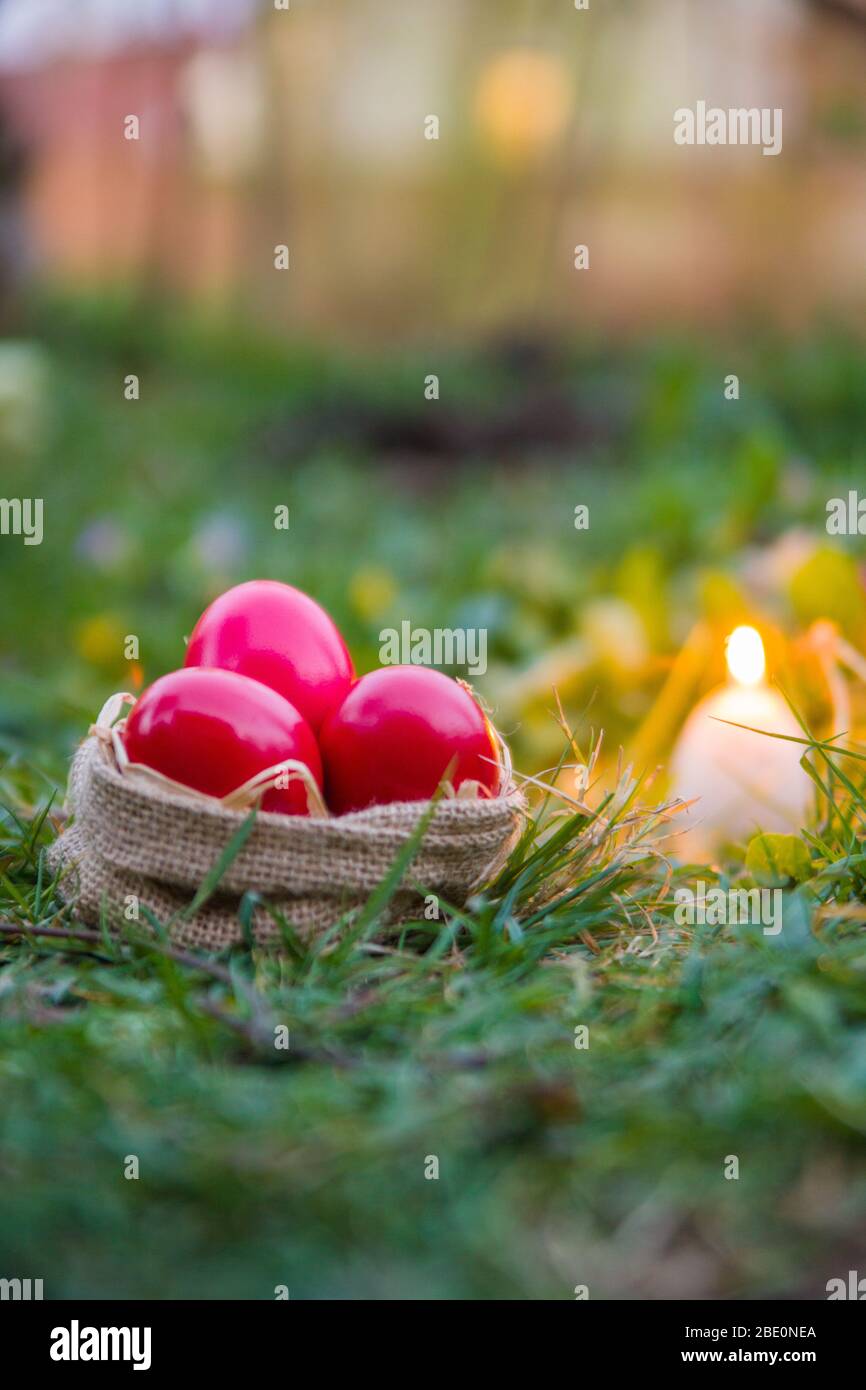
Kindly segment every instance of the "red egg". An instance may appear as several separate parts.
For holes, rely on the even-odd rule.
[[[305,764],[320,790],[323,772],[317,742],[307,722],[287,700],[262,684],[235,672],[199,668],[178,670],[155,681],[139,698],[127,719],[122,738],[130,761],[150,767],[179,783],[218,798],[229,795],[259,773],[289,759]],[[305,783],[294,779],[284,788],[269,789],[262,801],[263,810],[302,815],[308,811]]]
[[[332,619],[314,600],[297,589],[277,581],[257,580],[237,585],[214,600],[197,621],[188,645],[184,666],[214,667],[241,673],[273,689],[292,703],[316,732],[327,715],[343,701],[355,674],[347,646]]]
[[[383,667],[360,678],[320,731],[320,745],[325,771],[326,796],[330,810],[338,815],[375,804],[426,800],[434,795],[452,759],[456,761],[449,778],[456,790],[465,780],[476,780],[493,795],[501,785],[496,743],[489,722],[468,690],[441,672],[418,666]]]

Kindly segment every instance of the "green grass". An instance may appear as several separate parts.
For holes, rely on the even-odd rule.
[[[46,1297],[270,1297],[285,1284],[293,1297],[569,1297],[583,1283],[594,1297],[823,1296],[827,1280],[862,1265],[866,1226],[866,964],[861,782],[855,761],[820,768],[832,794],[808,836],[809,877],[786,892],[781,936],[750,927],[684,929],[673,920],[669,868],[656,851],[661,826],[627,789],[609,802],[616,750],[643,719],[692,620],[738,598],[742,560],[797,526],[822,530],[824,500],[862,476],[865,423],[860,348],[830,335],[798,346],[736,345],[745,392],[736,411],[722,405],[719,383],[730,366],[691,343],[609,352],[585,345],[552,369],[565,399],[593,418],[592,440],[507,461],[461,456],[437,468],[377,450],[361,432],[309,434],[314,417],[416,408],[428,360],[356,362],[203,330],[127,306],[50,304],[32,318],[49,377],[41,437],[4,461],[6,495],[45,497],[44,546],[0,545],[0,892],[0,1276],[44,1278]],[[203,961],[142,935],[82,937],[44,867],[70,753],[107,694],[130,681],[119,638],[137,633],[146,680],[180,663],[183,637],[213,590],[259,572],[300,583],[335,612],[364,670],[375,664],[379,629],[409,616],[420,626],[486,625],[492,668],[477,684],[500,713],[523,772],[554,765],[562,745],[546,669],[518,695],[535,663],[581,639],[586,607],[611,594],[640,616],[647,654],[626,670],[600,651],[559,687],[582,738],[603,727],[609,752],[591,813],[551,800],[485,898],[383,944],[375,932],[384,892],[356,932],[272,955],[246,949]],[[851,642],[865,646],[859,538],[851,539],[845,571],[813,569],[766,601],[791,631],[834,603]],[[491,357],[443,355],[444,409],[495,410],[530,388]],[[125,404],[120,383],[128,370],[142,373],[142,400]],[[592,528],[577,540],[571,519],[576,502],[591,505]],[[741,846],[722,881],[749,884]],[[277,503],[293,508],[288,537],[270,524]],[[109,521],[109,543],[92,544],[92,525]],[[291,1032],[287,1052],[272,1045],[279,1024]],[[127,1155],[138,1156],[140,1178],[124,1178]],[[424,1178],[428,1156],[439,1158],[439,1180]],[[724,1177],[729,1155],[739,1158],[739,1179]],[[575,1048],[575,1030],[587,1026],[589,1048]]]
[[[241,948],[217,958],[196,958],[138,930],[124,938],[79,931],[45,875],[44,849],[54,831],[45,805],[28,819],[6,814],[2,854],[5,903],[0,1002],[0,1265],[43,1279],[49,1296],[270,1298],[281,1284],[295,1297],[572,1297],[575,1284],[589,1284],[590,1297],[821,1295],[827,1279],[850,1267],[866,1213],[866,948],[860,928],[840,913],[813,931],[806,889],[787,895],[783,935],[769,939],[754,927],[689,931],[672,923],[667,869],[656,849],[666,818],[636,812],[626,790],[590,815],[546,799],[496,884],[467,911],[406,927],[400,939],[378,943],[374,913],[358,931],[275,954]],[[19,805],[33,793],[30,778],[10,776]],[[277,1025],[289,1028],[289,1049],[273,1046]],[[731,1154],[739,1158],[739,1180],[724,1177]],[[140,1162],[137,1181],[123,1176],[130,1155]],[[430,1156],[438,1158],[439,1180],[424,1178]],[[575,1047],[575,1030],[585,1027],[589,1046]]]

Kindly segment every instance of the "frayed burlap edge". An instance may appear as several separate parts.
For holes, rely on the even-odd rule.
[[[361,907],[386,876],[397,855],[430,807],[428,803],[396,803],[325,820],[260,813],[249,835],[220,880],[218,891],[193,914],[184,916],[200,886],[246,818],[246,813],[134,783],[120,774],[108,746],[91,736],[79,748],[70,773],[68,804],[74,819],[48,852],[53,872],[61,871],[60,894],[85,922],[98,922],[103,911],[110,926],[120,927],[144,907],[171,926],[172,940],[216,951],[244,938],[238,910],[244,893],[255,893],[283,915],[304,939],[315,937]],[[436,804],[419,847],[383,917],[381,934],[422,913],[426,893],[458,906],[498,873],[519,833],[524,800],[512,787],[505,795],[490,799],[445,798]],[[250,930],[257,941],[279,940],[279,927],[261,902],[251,911]]]

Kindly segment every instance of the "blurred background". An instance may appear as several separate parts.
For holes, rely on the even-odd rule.
[[[329,341],[384,344],[482,333],[527,320],[546,331],[627,331],[681,324],[705,330],[743,316],[803,326],[816,311],[862,312],[866,105],[862,77],[865,7],[786,0],[639,0],[582,13],[566,2],[455,0],[404,10],[387,0],[334,3],[293,0],[290,12],[248,0],[156,0],[133,6],[114,1],[4,0],[0,22],[6,157],[4,250],[9,280],[29,268],[64,285],[161,289],[194,304],[253,312],[278,329]],[[700,99],[716,105],[784,108],[784,158],[767,161],[748,148],[684,149],[672,141],[672,110]],[[268,247],[289,239],[294,273],[277,289]],[[572,248],[577,241],[592,246],[591,275],[574,276]],[[122,139],[124,117],[134,112],[141,122],[136,146]],[[429,115],[439,118],[438,139],[424,138]]]
[[[107,693],[140,685],[182,662],[184,635],[213,593],[245,576],[272,575],[308,588],[343,624],[362,670],[374,665],[385,626],[484,627],[491,667],[477,682],[528,771],[554,760],[561,736],[549,713],[555,684],[576,724],[602,726],[647,765],[663,757],[689,702],[721,673],[722,633],[752,619],[802,672],[804,697],[816,722],[830,718],[829,699],[805,639],[815,618],[830,619],[856,647],[866,646],[861,538],[827,537],[826,503],[862,478],[866,408],[862,359],[866,225],[866,3],[854,0],[639,0],[581,11],[565,0],[448,0],[411,8],[386,0],[292,0],[289,10],[253,0],[0,0],[0,454],[5,498],[44,498],[44,543],[0,537],[0,738],[56,770]],[[673,111],[696,103],[783,108],[784,150],[772,159],[754,147],[680,147],[673,142]],[[704,641],[685,676],[676,659],[698,626]],[[290,530],[274,529],[274,507],[290,507]],[[589,529],[575,530],[575,506],[589,506]],[[740,399],[724,398],[728,374],[739,376]],[[576,246],[589,247],[589,268],[575,269]]]

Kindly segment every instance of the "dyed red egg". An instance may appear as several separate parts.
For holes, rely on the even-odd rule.
[[[384,667],[361,677],[320,730],[320,745],[325,771],[326,798],[331,812],[341,814],[376,804],[419,801],[432,797],[453,759],[454,765],[449,778],[456,790],[465,780],[477,780],[490,794],[496,794],[500,784],[500,770],[495,739],[486,716],[468,690],[442,672],[418,666]]]
[[[174,672],[155,681],[138,699],[126,721],[123,740],[130,761],[150,767],[183,785],[222,799],[257,774],[290,758],[306,765],[320,790],[323,772],[317,742],[307,722],[289,702],[268,687],[235,672],[192,667]],[[262,801],[263,810],[299,815],[308,814],[307,795],[303,782],[294,779],[284,788],[269,789]]]
[[[312,598],[292,586],[277,581],[255,580],[234,587],[215,599],[200,617],[191,635],[184,663],[186,667],[213,667],[236,672],[261,682],[291,702],[316,733],[325,717],[343,701],[355,674],[347,646],[332,619]]]

